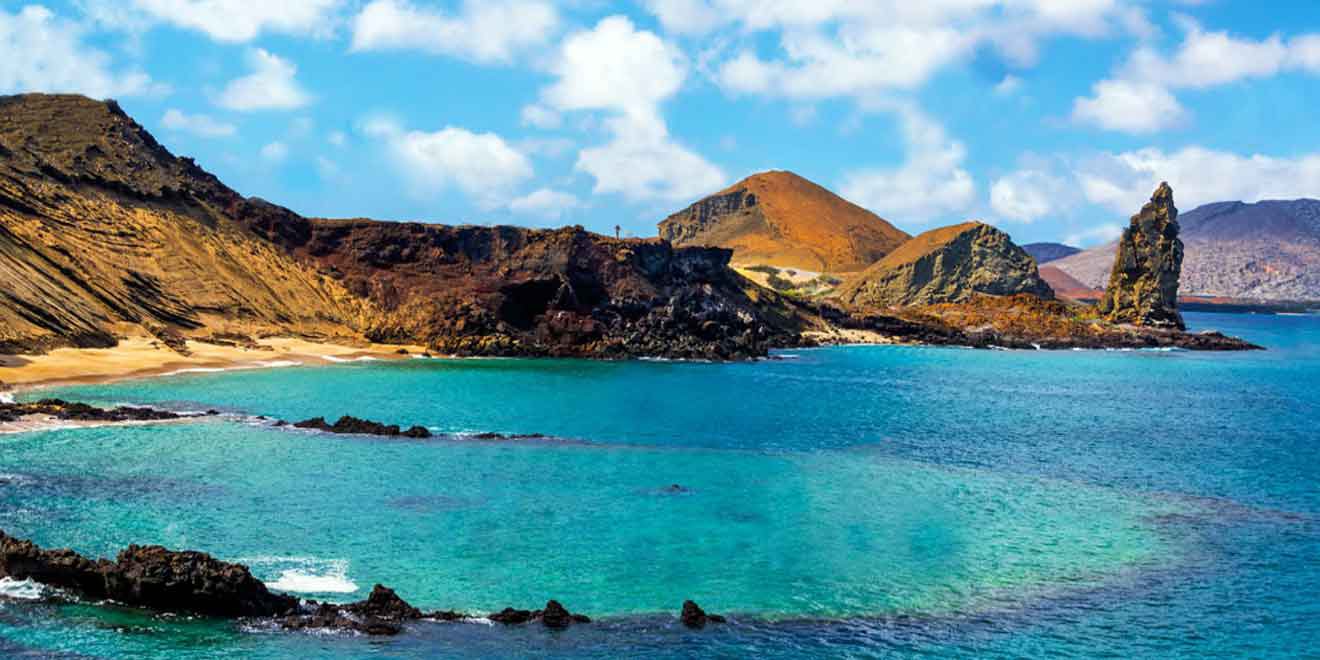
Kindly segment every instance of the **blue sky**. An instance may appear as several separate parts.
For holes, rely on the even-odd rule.
[[[662,217],[753,172],[773,168],[797,171],[913,232],[974,217],[996,224],[1022,242],[1058,239],[1087,246],[1110,239],[1160,180],[1169,180],[1184,211],[1211,200],[1320,197],[1320,143],[1314,118],[1320,103],[1320,3],[1211,0],[869,0],[645,0],[629,3],[534,0],[55,0],[0,3],[0,92],[61,91],[115,99],[176,154],[192,156],[239,192],[277,202],[306,215],[540,226],[578,225],[648,237]]]

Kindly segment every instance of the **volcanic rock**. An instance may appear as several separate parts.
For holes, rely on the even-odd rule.
[[[1100,312],[1111,322],[1148,326],[1184,329],[1185,325],[1176,307],[1183,252],[1172,189],[1162,182],[1139,213],[1133,216],[1119,243],[1108,285],[1099,305]]]
[[[0,531],[0,577],[32,580],[66,590],[89,600],[111,600],[128,605],[170,612],[185,612],[218,617],[268,617],[288,613],[297,607],[297,599],[272,593],[243,566],[220,561],[204,553],[189,551],[171,551],[159,546],[130,546],[121,552],[113,563],[103,559],[92,561],[68,549],[46,550],[28,541],[16,539]]]
[[[742,265],[764,265],[813,271],[850,272],[862,270],[890,252],[910,237],[878,216],[791,172],[771,171],[753,175],[670,216],[658,225],[660,236],[679,246],[716,246],[732,249],[734,263]]]
[[[571,613],[556,600],[549,600],[543,610],[523,610],[511,608],[506,608],[487,617],[491,621],[507,625],[519,625],[538,620],[547,627],[554,628],[563,628],[575,623],[590,623],[591,619],[584,615]]]
[[[1026,293],[1045,299],[1053,299],[1053,292],[1039,276],[1035,261],[1003,232],[989,225],[977,222],[970,222],[925,232],[905,243],[885,258],[843,284],[836,295],[846,305],[861,308],[879,308],[966,301],[976,294],[1011,295]]]
[[[70,402],[59,399],[43,399],[33,403],[0,403],[0,421],[16,421],[23,416],[32,415],[48,415],[60,420],[90,422],[156,421],[182,419],[184,415],[154,408],[122,406],[111,409],[105,409],[78,402]]]
[[[316,417],[291,424],[296,428],[316,430],[338,434],[370,435],[392,437],[425,438],[431,437],[431,433],[427,428],[415,425],[403,430],[397,425],[386,425],[382,423],[346,415],[341,417],[332,425],[327,422],[324,417]],[[282,420],[274,425],[282,426],[288,423]]]
[[[726,621],[725,617],[705,612],[701,607],[691,600],[684,601],[680,615],[680,619],[685,627],[697,629],[705,627],[709,623],[723,623]]]

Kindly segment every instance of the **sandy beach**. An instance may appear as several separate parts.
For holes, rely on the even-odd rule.
[[[260,368],[286,365],[291,362],[306,364],[332,364],[364,358],[397,359],[408,357],[397,352],[402,348],[410,354],[424,354],[425,347],[370,344],[356,346],[328,343],[318,343],[296,338],[270,338],[257,340],[258,347],[227,346],[191,341],[187,345],[190,355],[184,356],[164,346],[153,337],[131,337],[120,341],[118,346],[106,349],[57,349],[42,355],[0,355],[0,391],[29,389],[47,385],[96,382],[154,376],[185,370]]]

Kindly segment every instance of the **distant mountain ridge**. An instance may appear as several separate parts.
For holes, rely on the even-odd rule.
[[[1283,301],[1320,300],[1320,199],[1292,200],[1269,200],[1253,203],[1236,201],[1207,204],[1179,216],[1185,250],[1181,281],[1182,295],[1211,296],[1250,300]],[[1047,263],[1093,288],[1102,289],[1107,282],[1114,255],[1114,244],[1108,244]]]
[[[659,235],[677,246],[717,246],[734,250],[733,262],[742,265],[765,265],[819,272],[854,272],[864,270],[911,237],[875,214],[792,172],[770,171],[755,174],[670,216],[659,224]]]
[[[1060,243],[1046,242],[1037,242],[1020,246],[1040,264],[1063,258],[1082,252],[1083,249]]]

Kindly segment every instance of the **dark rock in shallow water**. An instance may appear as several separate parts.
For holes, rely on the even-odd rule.
[[[0,404],[0,421],[16,421],[22,417],[30,415],[46,415],[69,421],[104,422],[156,421],[180,419],[186,416],[180,414],[152,408],[123,406],[110,409],[100,408],[83,403],[65,401],[60,399],[43,399],[33,403]]]
[[[701,607],[691,600],[687,600],[683,602],[680,618],[681,622],[687,627],[697,629],[702,628],[709,623],[722,623],[726,622],[725,617],[719,615],[706,613]]]
[[[297,599],[272,593],[243,566],[220,561],[204,553],[188,551],[171,551],[159,546],[130,546],[120,553],[113,563],[103,559],[92,561],[68,549],[46,550],[30,542],[13,538],[0,531],[0,577],[32,580],[62,589],[91,600],[112,600],[128,605],[172,612],[186,612],[217,617],[268,617],[290,612],[297,607]]]
[[[491,621],[507,625],[519,625],[538,620],[544,625],[551,628],[564,628],[576,623],[590,623],[591,619],[584,615],[571,613],[561,604],[555,600],[549,600],[543,610],[530,611],[508,608],[492,614],[487,617]]]
[[[413,620],[422,618],[423,614],[418,608],[412,606],[397,595],[395,591],[380,584],[376,584],[366,600],[344,606],[345,610],[364,617],[376,617],[394,620]]]
[[[390,437],[427,438],[431,437],[431,432],[424,427],[415,425],[403,431],[398,425],[387,425],[377,422],[345,415],[341,417],[332,425],[327,422],[324,417],[317,417],[301,421],[292,425],[297,428],[318,430],[331,433],[340,434],[370,435]],[[277,423],[281,427],[284,423]]]

